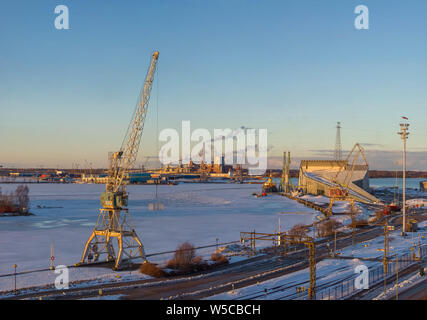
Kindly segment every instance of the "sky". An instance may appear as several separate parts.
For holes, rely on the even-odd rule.
[[[297,167],[300,159],[331,158],[335,146],[336,122],[340,120],[343,151],[349,151],[357,141],[364,146],[371,169],[395,169],[401,162],[402,142],[397,134],[402,116],[409,117],[408,170],[427,170],[427,2],[423,0],[400,1],[370,0],[283,0],[273,1],[227,0],[199,1],[193,0],[146,1],[57,0],[19,1],[3,0],[0,7],[0,165],[19,167],[64,167],[81,166],[106,167],[108,153],[120,147],[130,120],[154,50],[161,52],[137,163],[144,163],[148,156],[156,156],[161,145],[157,138],[160,131],[166,128],[180,129],[182,120],[190,120],[192,130],[198,128],[217,129],[246,127],[268,129],[269,167],[280,167],[282,151],[290,150],[293,158],[292,166]],[[61,4],[69,8],[69,30],[56,30],[54,8]],[[356,7],[362,4],[369,8],[369,30],[357,30],[354,25]]]

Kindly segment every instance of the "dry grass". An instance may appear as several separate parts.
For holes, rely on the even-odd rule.
[[[163,277],[166,275],[164,271],[155,264],[148,262],[146,262],[142,264],[139,270],[141,274],[146,274],[153,277],[160,278],[158,277]]]

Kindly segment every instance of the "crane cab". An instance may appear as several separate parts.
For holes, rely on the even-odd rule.
[[[107,192],[109,191],[101,193],[101,205],[105,208],[111,208],[111,209],[127,207],[128,203],[128,195],[123,193],[121,193]]]

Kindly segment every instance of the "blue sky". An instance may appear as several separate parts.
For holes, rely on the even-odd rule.
[[[71,167],[72,163],[92,162],[95,167],[106,165],[108,152],[120,147],[153,51],[160,51],[159,67],[146,122],[139,162],[147,155],[157,154],[157,128],[180,128],[181,120],[191,120],[192,128],[267,128],[269,132],[270,162],[273,167],[279,165],[283,150],[291,150],[296,166],[299,159],[323,157],[335,146],[335,123],[341,120],[343,149],[348,150],[357,142],[365,144],[371,168],[393,169],[400,158],[401,141],[397,134],[400,116],[405,115],[410,119],[409,169],[427,169],[427,34],[427,1],[344,0],[218,1],[79,1],[29,1],[1,1],[0,8],[0,165]],[[67,5],[70,11],[70,30],[55,30],[54,25],[54,7],[59,4]],[[370,30],[354,29],[354,8],[362,3],[370,9]]]

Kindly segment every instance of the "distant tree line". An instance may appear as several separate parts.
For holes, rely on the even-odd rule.
[[[19,185],[14,192],[7,193],[3,194],[0,186],[0,214],[5,213],[17,214],[24,215],[29,215],[29,207],[30,203],[29,194],[29,188],[24,185]]]
[[[402,178],[403,174],[402,170],[393,171],[377,170],[370,170],[369,173],[369,177],[372,178],[395,178],[397,173],[397,178]],[[427,171],[406,171],[406,178],[427,178]]]

